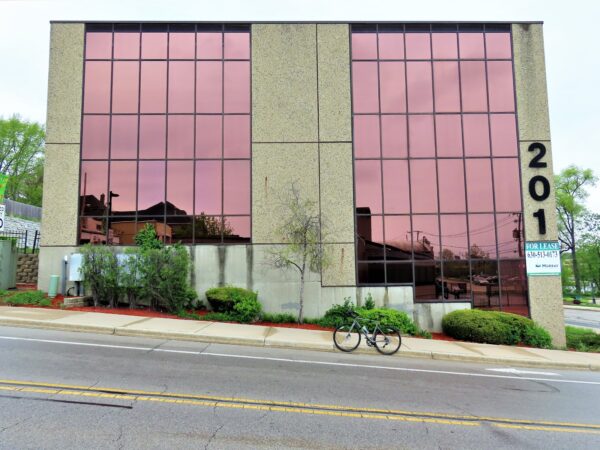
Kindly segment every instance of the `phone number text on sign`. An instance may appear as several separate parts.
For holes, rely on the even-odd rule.
[[[525,243],[525,250],[527,273],[528,276],[559,276],[561,272],[560,257],[560,243],[557,241],[535,241]]]

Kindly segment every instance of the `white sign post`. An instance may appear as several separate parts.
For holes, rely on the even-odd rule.
[[[557,241],[534,241],[525,243],[526,264],[528,276],[560,276],[561,272],[560,253],[560,243]]]
[[[1,204],[0,205],[0,231],[2,231],[4,230],[5,218],[5,205]]]

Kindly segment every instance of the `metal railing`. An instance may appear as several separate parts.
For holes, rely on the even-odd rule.
[[[42,213],[42,208],[37,206],[30,205],[15,201],[7,199],[5,199],[4,202],[6,206],[6,214],[21,217],[27,219],[31,219],[36,221],[40,221]]]
[[[0,231],[0,238],[14,239],[18,250],[21,253],[35,253],[39,250],[40,238],[40,232],[36,230],[32,231],[25,230],[23,231]]]

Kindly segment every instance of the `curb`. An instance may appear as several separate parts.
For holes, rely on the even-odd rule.
[[[564,310],[565,309],[574,310],[592,311],[599,312],[600,314],[600,307],[591,307],[579,306],[567,305],[563,305]]]
[[[54,323],[42,321],[14,318],[0,318],[0,325],[18,327],[78,332],[161,339],[190,341],[208,343],[229,344],[264,347],[331,352],[338,352],[333,345],[314,345],[298,343],[285,344],[281,343],[269,343],[264,339],[249,338],[250,339],[195,335],[189,333],[169,332],[158,332],[142,330],[129,330],[123,327],[116,327]],[[400,358],[405,357],[409,358],[430,359],[444,361],[453,361],[509,365],[521,367],[550,368],[563,369],[600,371],[600,364],[569,363],[554,361],[544,361],[514,358],[505,358],[469,355],[413,350],[401,350],[393,356]],[[373,349],[365,348],[358,348],[353,353],[360,354],[374,355],[378,354]]]

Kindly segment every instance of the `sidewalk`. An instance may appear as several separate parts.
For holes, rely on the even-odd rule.
[[[145,317],[62,310],[0,306],[0,325],[108,334],[215,343],[233,344],[326,351],[336,351],[332,342],[332,332],[225,323]],[[401,350],[394,357],[410,357],[520,366],[586,370],[600,370],[600,354],[481,344],[422,339],[403,337]],[[364,340],[355,352],[377,354],[375,350],[366,346]]]

